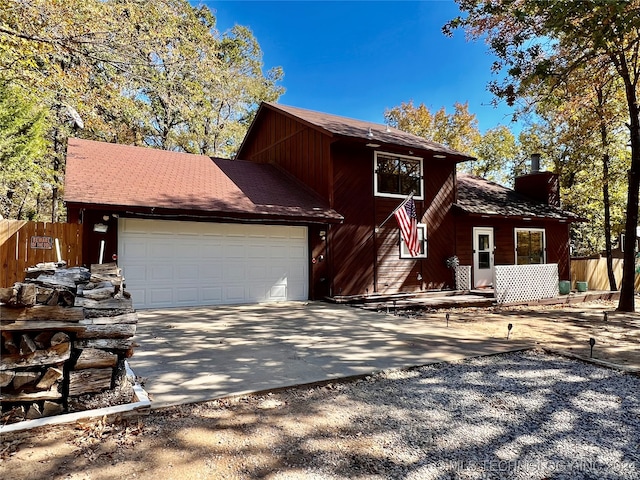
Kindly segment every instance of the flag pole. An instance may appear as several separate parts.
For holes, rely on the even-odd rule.
[[[376,226],[374,230],[377,231],[399,210],[401,208],[414,196],[415,192],[413,190],[403,201],[400,205],[396,207],[380,225]]]

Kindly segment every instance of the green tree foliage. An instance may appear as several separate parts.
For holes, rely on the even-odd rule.
[[[46,113],[49,123],[46,135],[48,146],[39,163],[41,168],[51,173],[47,187],[50,200],[47,216],[54,220],[60,219],[59,192],[63,179],[66,139],[71,135],[111,142],[125,143],[220,156],[233,156],[260,102],[277,100],[284,90],[278,85],[283,73],[278,67],[263,73],[262,51],[249,29],[238,26],[228,32],[220,33],[215,28],[215,16],[206,6],[193,7],[187,0],[159,0],[152,2],[137,0],[7,0],[0,9],[0,80],[21,86]],[[39,201],[31,194],[30,202]]]
[[[485,40],[497,58],[494,70],[505,74],[503,80],[491,83],[490,90],[511,104],[524,97],[530,97],[540,83],[560,84],[567,81],[575,72],[585,69],[596,78],[608,78],[613,74],[620,83],[626,105],[627,136],[631,147],[631,155],[627,186],[625,232],[628,238],[635,238],[638,221],[638,210],[640,183],[640,106],[638,101],[640,74],[640,0],[619,1],[597,0],[574,2],[555,0],[457,0],[465,16],[454,19],[443,28],[449,35],[455,28],[462,27],[471,38]],[[631,311],[635,309],[634,283],[635,279],[635,261],[633,249],[626,249],[619,311]]]
[[[0,198],[0,215],[7,217],[21,219],[32,218],[37,215],[36,205],[28,200],[32,197],[37,198],[42,193],[43,185],[51,181],[49,171],[39,163],[49,146],[45,138],[47,123],[45,112],[33,99],[29,99],[21,89],[9,86],[5,83],[0,83],[0,189],[4,194]]]
[[[476,161],[470,162],[465,166],[461,167],[470,173],[505,185],[513,182],[514,174],[514,160],[518,154],[518,146],[514,136],[506,126],[499,126],[489,130],[483,136],[478,129],[478,122],[475,114],[469,112],[467,103],[456,103],[452,114],[447,113],[444,107],[433,113],[422,103],[416,106],[410,101],[386,110],[384,114],[386,120],[391,126],[442,144],[469,155],[476,157]]]

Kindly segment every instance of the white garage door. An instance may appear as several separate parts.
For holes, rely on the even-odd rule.
[[[266,302],[290,300],[306,300],[308,296],[308,252],[306,227],[232,224],[131,219],[119,219],[118,261],[136,308],[147,308]]]

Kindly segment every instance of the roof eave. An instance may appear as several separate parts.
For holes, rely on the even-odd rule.
[[[527,221],[531,220],[546,221],[550,221],[562,223],[571,223],[586,222],[586,219],[572,215],[568,215],[561,218],[551,216],[547,216],[535,214],[524,214],[512,215],[500,213],[477,212],[469,210],[460,204],[454,203],[453,206],[456,211],[471,217],[484,218],[505,219]]]
[[[331,209],[315,213],[306,213],[306,212],[286,214],[279,212],[270,213],[266,211],[250,212],[237,212],[191,209],[184,209],[168,208],[164,206],[153,206],[131,205],[100,203],[87,203],[80,201],[66,201],[67,208],[94,210],[111,210],[116,213],[162,219],[177,219],[186,220],[190,219],[215,221],[219,220],[247,222],[257,221],[282,222],[289,223],[338,224],[344,222],[344,217]]]

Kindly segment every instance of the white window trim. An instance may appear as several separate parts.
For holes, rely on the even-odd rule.
[[[416,256],[411,256],[407,248],[401,233],[399,230],[398,232],[400,239],[400,250],[400,259],[408,259],[427,258],[428,254],[427,229],[427,225],[423,223],[418,223],[417,225],[419,242],[422,244],[423,253]]]
[[[518,245],[517,240],[518,232],[542,232],[543,244],[543,264],[547,264],[547,259],[546,230],[543,228],[529,228],[524,227],[520,228],[514,228],[514,265],[517,265],[517,256],[518,258],[517,245]]]
[[[376,151],[374,153],[374,167],[373,171],[374,179],[374,196],[380,197],[397,198],[406,198],[408,195],[386,193],[378,191],[378,177],[377,173],[378,167],[378,155],[395,157],[399,158],[419,161],[420,169],[420,175],[419,184],[420,192],[416,192],[413,197],[415,200],[423,200],[424,184],[423,178],[424,176],[424,163],[422,157],[415,157],[388,152]]]

